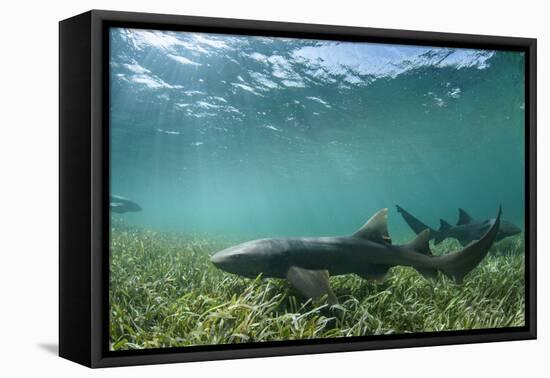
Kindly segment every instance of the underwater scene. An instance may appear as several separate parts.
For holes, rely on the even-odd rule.
[[[520,327],[525,326],[525,79],[525,56],[520,52],[151,30],[110,28],[109,97],[110,170],[109,347],[111,351],[330,338]]]

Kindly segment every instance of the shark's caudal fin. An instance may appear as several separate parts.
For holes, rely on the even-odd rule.
[[[436,265],[438,269],[448,276],[453,278],[459,283],[461,283],[464,277],[481,262],[486,255],[495,240],[499,230],[501,213],[501,207],[499,207],[498,214],[492,226],[481,239],[471,244],[459,251],[440,256],[434,257],[437,261]]]
[[[416,234],[420,234],[423,231],[427,229],[430,230],[432,237],[435,236],[436,231],[422,222],[411,214],[398,205],[395,206],[397,210],[402,216],[405,221],[409,226]]]

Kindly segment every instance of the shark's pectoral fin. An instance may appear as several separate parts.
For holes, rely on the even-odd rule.
[[[387,215],[388,209],[384,208],[372,216],[358,231],[353,234],[354,237],[365,239],[381,243],[391,244],[391,239],[388,232],[387,221]]]
[[[331,288],[329,282],[329,273],[325,270],[309,270],[294,266],[291,266],[287,273],[287,278],[296,289],[304,296],[310,298],[317,299],[328,293],[327,299],[329,304],[333,305],[339,303]]]

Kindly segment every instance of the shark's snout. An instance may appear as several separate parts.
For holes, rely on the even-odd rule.
[[[141,206],[135,203],[129,208],[129,211],[134,212],[138,212],[142,211],[142,210]]]
[[[238,267],[238,263],[240,252],[237,247],[232,247],[218,252],[211,257],[210,261],[218,268],[231,273],[235,273]]]
[[[225,258],[221,253],[222,252],[219,252],[211,256],[210,260],[216,267],[221,268],[223,267],[223,264],[226,259]]]
[[[210,259],[213,265],[222,270],[231,273],[250,277],[254,277],[263,272],[269,269],[270,262],[269,255],[265,253],[269,242],[262,240],[254,240],[225,249],[214,254]]]

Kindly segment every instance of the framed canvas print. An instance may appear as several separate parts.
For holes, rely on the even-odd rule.
[[[60,356],[94,367],[529,339],[536,337],[535,173],[536,41],[532,39],[101,11],[92,11],[60,22]]]

